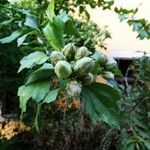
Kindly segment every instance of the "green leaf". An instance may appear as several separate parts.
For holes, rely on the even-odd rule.
[[[95,62],[95,65],[93,70],[92,71],[93,74],[96,75],[101,72],[101,68],[98,62]]]
[[[20,14],[22,14],[28,16],[32,16],[31,11],[26,9],[20,8],[22,9],[16,8],[14,9]]]
[[[47,24],[44,28],[43,31],[45,36],[47,40],[53,48],[55,50],[56,50],[60,51],[64,46],[64,36],[63,38],[64,30],[64,24],[59,18],[55,17],[54,17],[52,22]]]
[[[32,87],[30,86],[27,87],[24,85],[20,87],[19,86],[18,95],[20,98],[19,97],[20,103],[20,108],[22,109],[22,113],[26,111],[26,107],[27,101],[31,98],[32,94]]]
[[[0,23],[0,25],[4,26],[10,24],[14,19],[11,18],[11,19],[3,21],[4,22]]]
[[[51,74],[54,69],[53,65],[48,63],[45,63],[44,65],[35,71],[27,77],[26,81],[26,85],[30,84],[34,82],[43,80],[44,79],[50,79]]]
[[[50,4],[49,4],[47,9],[46,12],[47,15],[49,20],[52,21],[53,17],[55,16],[54,9],[55,0],[50,0]]]
[[[79,32],[75,26],[75,24],[72,20],[68,20],[65,24],[65,33],[68,35],[72,35],[79,36],[80,35]]]
[[[69,19],[69,16],[66,11],[63,11],[62,13],[57,16],[57,17],[65,23],[68,21],[69,21],[70,17]]]
[[[39,102],[44,99],[44,98],[48,92],[50,87],[50,80],[46,80],[44,81],[39,82],[35,83],[34,83],[28,86],[32,86],[33,88],[32,93],[32,97],[35,101]]]
[[[147,140],[143,140],[144,144],[147,148],[148,149],[150,149],[150,142],[148,141],[149,139],[146,141]]]
[[[117,102],[121,98],[118,91],[112,87],[108,85],[100,83],[93,83],[89,88],[96,96],[100,98],[102,103],[110,109],[112,108],[117,111],[118,111],[118,107]]]
[[[50,80],[45,80],[43,81],[35,82],[35,83],[28,85],[24,85],[20,87],[18,91],[18,95],[20,98],[19,97],[20,103],[20,108],[22,109],[22,113],[26,111],[26,105],[29,99],[31,98],[35,100],[37,102],[39,102],[44,99],[49,90],[50,86]]]
[[[113,88],[106,85],[97,83],[93,83],[91,86],[87,87],[83,87],[83,92],[82,90],[83,98],[83,102],[85,106],[85,110],[86,112],[94,122],[102,120],[103,121],[114,127],[120,128],[119,127],[119,118],[117,112],[117,106],[116,101],[120,99],[120,97],[117,91],[113,89]]]
[[[116,68],[113,68],[115,69],[111,71],[113,72],[115,76],[123,76],[122,72],[121,71],[117,66]]]
[[[43,103],[38,103],[37,106],[36,115],[34,121],[35,129],[36,127],[37,132],[39,132],[39,125],[38,118],[41,110],[42,104]]]
[[[33,28],[39,31],[39,30],[36,18],[34,16],[30,16],[29,18],[29,15],[26,19],[24,24],[29,27]]]
[[[55,101],[58,95],[60,89],[56,89],[49,91],[49,92],[43,102],[44,103],[49,103]]]
[[[21,32],[19,31],[16,31],[12,32],[12,34],[10,36],[0,39],[0,43],[5,44],[5,43],[9,43],[13,41],[18,38],[21,34]]]
[[[22,36],[17,39],[17,45],[18,47],[22,45],[28,35],[29,34],[26,34]]]
[[[135,144],[133,143],[129,143],[126,148],[129,150],[135,150]]]
[[[127,15],[125,14],[121,15],[119,15],[119,18],[120,22],[125,21],[123,20],[127,19]]]
[[[45,63],[49,58],[47,55],[42,52],[37,51],[32,53],[27,56],[23,57],[23,58],[20,62],[21,65],[18,71],[19,72],[26,68],[31,68],[35,65],[38,64],[39,65]]]

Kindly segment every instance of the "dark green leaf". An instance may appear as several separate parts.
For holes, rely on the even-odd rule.
[[[101,102],[106,106],[107,106],[107,108],[111,109],[111,108],[117,111],[118,109],[117,101],[120,100],[121,97],[120,96],[118,91],[110,86],[105,84],[99,83],[93,83],[92,86],[89,87],[89,88],[96,96],[100,98]]]
[[[103,84],[95,83],[88,87],[83,87],[83,93],[82,91],[83,97],[83,104],[84,102],[86,112],[90,117],[93,121],[99,121],[101,120],[107,123],[112,126],[119,128],[119,120],[117,112],[117,106],[116,101],[120,99],[120,97],[117,91],[111,87],[108,86]]]
[[[34,124],[37,131],[39,132],[39,125],[38,118],[41,110],[42,104],[43,103],[38,103],[37,106],[36,115],[34,120]]]
[[[129,150],[135,150],[135,144],[133,143],[129,143],[126,148]]]
[[[37,81],[40,81],[44,79],[50,79],[51,74],[54,68],[52,64],[45,63],[42,67],[35,71],[31,74],[29,76],[27,79],[26,84],[27,85]]]
[[[1,23],[0,24],[1,25],[3,26],[4,24],[4,26],[10,24],[14,19],[11,18],[11,19],[4,21]]]
[[[150,142],[145,140],[143,140],[144,143],[148,150],[150,149]]]
[[[79,33],[76,27],[75,28],[75,24],[72,20],[68,20],[65,24],[65,33],[68,35],[72,35],[79,36]]]
[[[36,83],[36,82],[28,86],[31,86],[33,88],[32,93],[32,97],[35,101],[39,102],[44,99],[44,98],[48,92],[50,87],[50,80],[44,80],[46,81],[41,81],[40,83],[40,81]]]

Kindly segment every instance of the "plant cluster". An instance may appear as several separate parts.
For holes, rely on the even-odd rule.
[[[23,56],[35,51],[40,51],[48,53],[50,49],[55,50],[64,46],[64,43],[69,43],[74,41],[78,47],[84,45],[88,48],[93,51],[95,50],[96,41],[100,42],[99,46],[104,47],[104,40],[110,36],[107,30],[100,29],[96,27],[94,23],[87,24],[80,21],[74,19],[66,13],[66,10],[60,11],[56,11],[60,5],[53,1],[49,4],[48,1],[39,1],[27,0],[25,1],[21,1],[15,4],[11,4],[5,1],[0,1],[0,16],[1,20],[0,27],[1,34],[0,35],[0,45],[1,49],[0,56],[1,60],[0,65],[0,80],[1,94],[1,98],[3,102],[3,108],[5,108],[5,99],[7,99],[7,108],[15,112],[19,110],[12,105],[18,106],[17,97],[16,95],[18,86],[22,84],[25,77],[25,71],[21,74],[17,75],[16,73],[19,66],[19,61]],[[48,16],[50,14],[54,15],[54,8],[57,15],[56,19],[51,20]],[[10,107],[9,103],[13,103]],[[102,32],[97,32],[100,30]]]
[[[3,44],[14,42],[14,48],[11,44],[7,45],[0,45],[2,49],[0,53],[2,68],[0,72],[12,70],[16,72],[20,58],[19,54],[23,52],[24,56],[20,62],[20,66],[18,73],[25,69],[21,77],[26,78],[23,85],[19,88],[18,93],[21,111],[21,119],[30,123],[34,121],[34,126],[38,131],[42,131],[41,134],[33,131],[32,136],[28,133],[22,141],[32,140],[31,147],[36,143],[40,149],[44,146],[54,148],[62,149],[62,146],[69,149],[73,146],[76,150],[78,144],[81,149],[93,148],[98,149],[110,149],[113,142],[117,148],[123,150],[130,149],[145,150],[150,149],[149,145],[148,122],[149,103],[148,102],[150,93],[149,70],[149,57],[144,57],[138,63],[139,73],[137,74],[140,81],[135,87],[128,86],[124,93],[123,100],[121,104],[121,119],[118,111],[118,100],[120,100],[120,94],[113,83],[104,84],[97,82],[97,75],[109,81],[114,79],[114,75],[121,75],[115,60],[108,58],[102,53],[94,49],[97,45],[102,48],[105,48],[104,40],[110,37],[109,31],[103,29],[99,29],[97,25],[88,21],[89,15],[86,9],[86,5],[90,5],[93,9],[97,6],[107,9],[111,8],[113,1],[97,0],[99,1],[79,0],[72,1],[62,0],[51,0],[50,3],[46,0],[26,0],[14,5],[7,4],[3,0],[0,5],[2,22],[0,25],[1,28],[0,43]],[[129,18],[127,14],[131,14],[131,19],[129,22],[133,23],[135,30],[137,30],[141,39],[148,37],[149,32],[143,32],[143,24],[144,30],[149,29],[149,24],[142,20],[133,20],[137,23],[131,22],[133,18],[132,14],[136,14],[137,10],[132,10],[120,9],[114,8],[119,15],[121,20]],[[28,129],[22,122],[12,122],[0,127],[2,138],[11,138],[19,133]],[[18,75],[14,85],[14,78],[9,81],[8,77],[2,74],[0,85],[9,82],[7,86],[14,94],[18,85],[22,84],[23,80],[18,80]],[[80,14],[84,15],[85,22],[72,18],[69,14],[76,11],[78,5]],[[120,129],[120,133],[116,133],[116,129]],[[10,54],[10,48],[12,48],[12,52]],[[17,39],[17,47],[15,41]],[[9,50],[6,54],[5,50]],[[16,85],[15,88],[10,89]],[[119,143],[116,144],[117,139]],[[43,144],[42,140],[44,136]]]
[[[29,99],[32,98],[38,103],[37,112],[38,113],[35,120],[36,126],[37,128],[37,118],[39,114],[40,109],[43,103],[50,103],[56,100],[59,94],[60,90],[66,91],[66,95],[72,99],[76,97],[81,102],[79,103],[84,103],[85,110],[92,120],[97,121],[100,119],[99,116],[101,113],[99,107],[102,107],[97,103],[101,95],[105,100],[105,95],[103,95],[106,91],[107,95],[109,90],[110,90],[109,94],[113,93],[114,97],[113,98],[117,100],[119,96],[113,88],[103,84],[97,83],[95,79],[97,75],[101,75],[105,78],[111,80],[109,79],[114,79],[114,74],[111,72],[115,72],[115,70],[118,70],[117,64],[115,60],[110,60],[103,54],[97,51],[93,53],[88,50],[85,46],[79,47],[77,48],[73,43],[69,43],[60,51],[52,51],[48,56],[42,52],[37,51],[26,56],[20,61],[21,66],[18,71],[19,72],[26,68],[37,68],[31,73],[30,73],[26,80],[24,85],[19,88],[18,95],[20,98],[20,108],[22,109],[22,113],[26,111],[26,105]],[[105,118],[101,119],[107,123],[114,126],[118,126],[117,120],[114,118],[113,122],[108,120],[109,115],[107,113],[110,111],[104,109],[103,113],[106,113]],[[55,77],[57,80],[57,84],[53,87],[53,80]],[[92,116],[96,108],[99,114]],[[117,107],[117,103],[114,101],[115,105],[113,104],[115,107],[113,111],[116,111]],[[99,87],[101,91],[103,87],[103,93],[98,93]],[[95,103],[93,108],[91,107],[93,102]],[[87,99],[87,92],[90,95]],[[90,98],[95,99],[92,101]],[[110,113],[113,108],[111,107]],[[113,119],[113,113],[111,117]],[[40,65],[40,68],[37,66]],[[93,111],[93,113],[90,112]]]

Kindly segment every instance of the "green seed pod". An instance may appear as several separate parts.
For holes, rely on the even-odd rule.
[[[89,51],[86,47],[83,46],[81,47],[76,51],[75,56],[75,60],[81,59],[81,58],[89,56],[89,55],[93,53]]]
[[[109,59],[105,66],[106,70],[108,71],[112,71],[116,69],[117,67],[117,63],[114,59],[110,59],[110,61]]]
[[[75,80],[71,80],[73,81],[69,81],[66,88],[67,92],[69,96],[79,96],[81,92],[82,88],[82,87],[81,83],[80,83]]]
[[[104,54],[98,51],[97,51],[90,57],[92,58],[96,61],[101,65],[103,65],[107,63],[107,56]]]
[[[114,74],[112,72],[106,71],[105,71],[103,75],[103,77],[107,80],[114,80]]]
[[[81,79],[81,80],[84,85],[88,85],[92,84],[92,83],[94,80],[94,75],[92,73],[88,73],[88,74]]]
[[[58,64],[55,65],[55,72],[58,77],[62,79],[67,79],[71,74],[72,73],[71,66],[68,62],[64,61],[60,61],[56,63]]]
[[[92,58],[88,57],[84,57],[84,58],[79,59],[81,60],[76,61],[75,65],[73,69],[75,74],[78,76],[82,76],[87,74],[93,70],[95,65],[95,63]]]
[[[61,60],[65,60],[65,57],[62,55],[63,54],[57,51],[53,51],[50,56],[51,63],[54,65],[59,61]]]
[[[64,56],[65,56],[68,61],[70,61],[74,59],[74,55],[75,55],[76,48],[73,43],[71,43],[67,44],[63,49],[62,52]]]

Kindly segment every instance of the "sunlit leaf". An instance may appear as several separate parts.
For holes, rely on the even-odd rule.
[[[49,92],[43,102],[44,103],[49,103],[55,101],[58,95],[60,89],[56,89],[49,91]]]
[[[64,24],[59,18],[55,17],[54,17],[52,22],[47,24],[44,28],[43,31],[45,36],[47,40],[53,48],[55,50],[56,50],[60,51],[64,46],[64,39],[63,35],[64,31]]]
[[[44,99],[44,98],[48,92],[50,87],[50,80],[45,80],[43,81],[35,82],[32,84],[28,85],[24,85],[19,88],[18,93],[19,98],[20,102],[20,107],[22,111],[22,113],[26,111],[26,105],[29,99],[31,98],[37,102],[39,102]]]
[[[21,34],[23,32],[19,31],[15,31],[13,32],[12,32],[10,36],[0,39],[0,43],[4,44],[5,43],[9,43],[13,41],[18,38]]]
[[[54,8],[55,0],[50,0],[49,5],[46,11],[46,13],[50,21],[52,21],[52,20],[55,15]]]
[[[57,16],[57,17],[65,23],[70,19],[69,16],[66,11],[64,11]]]
[[[27,56],[23,57],[23,58],[20,62],[21,65],[18,71],[19,72],[26,68],[31,68],[35,65],[38,64],[38,65],[42,64],[48,60],[49,58],[47,55],[42,52],[38,51],[37,51],[35,52],[34,52],[30,54]]]
[[[22,45],[28,35],[29,34],[26,34],[22,36],[17,39],[17,45],[18,47]]]
[[[32,16],[28,17],[27,17],[24,24],[29,27],[33,28],[39,31],[39,30],[36,18]]]

